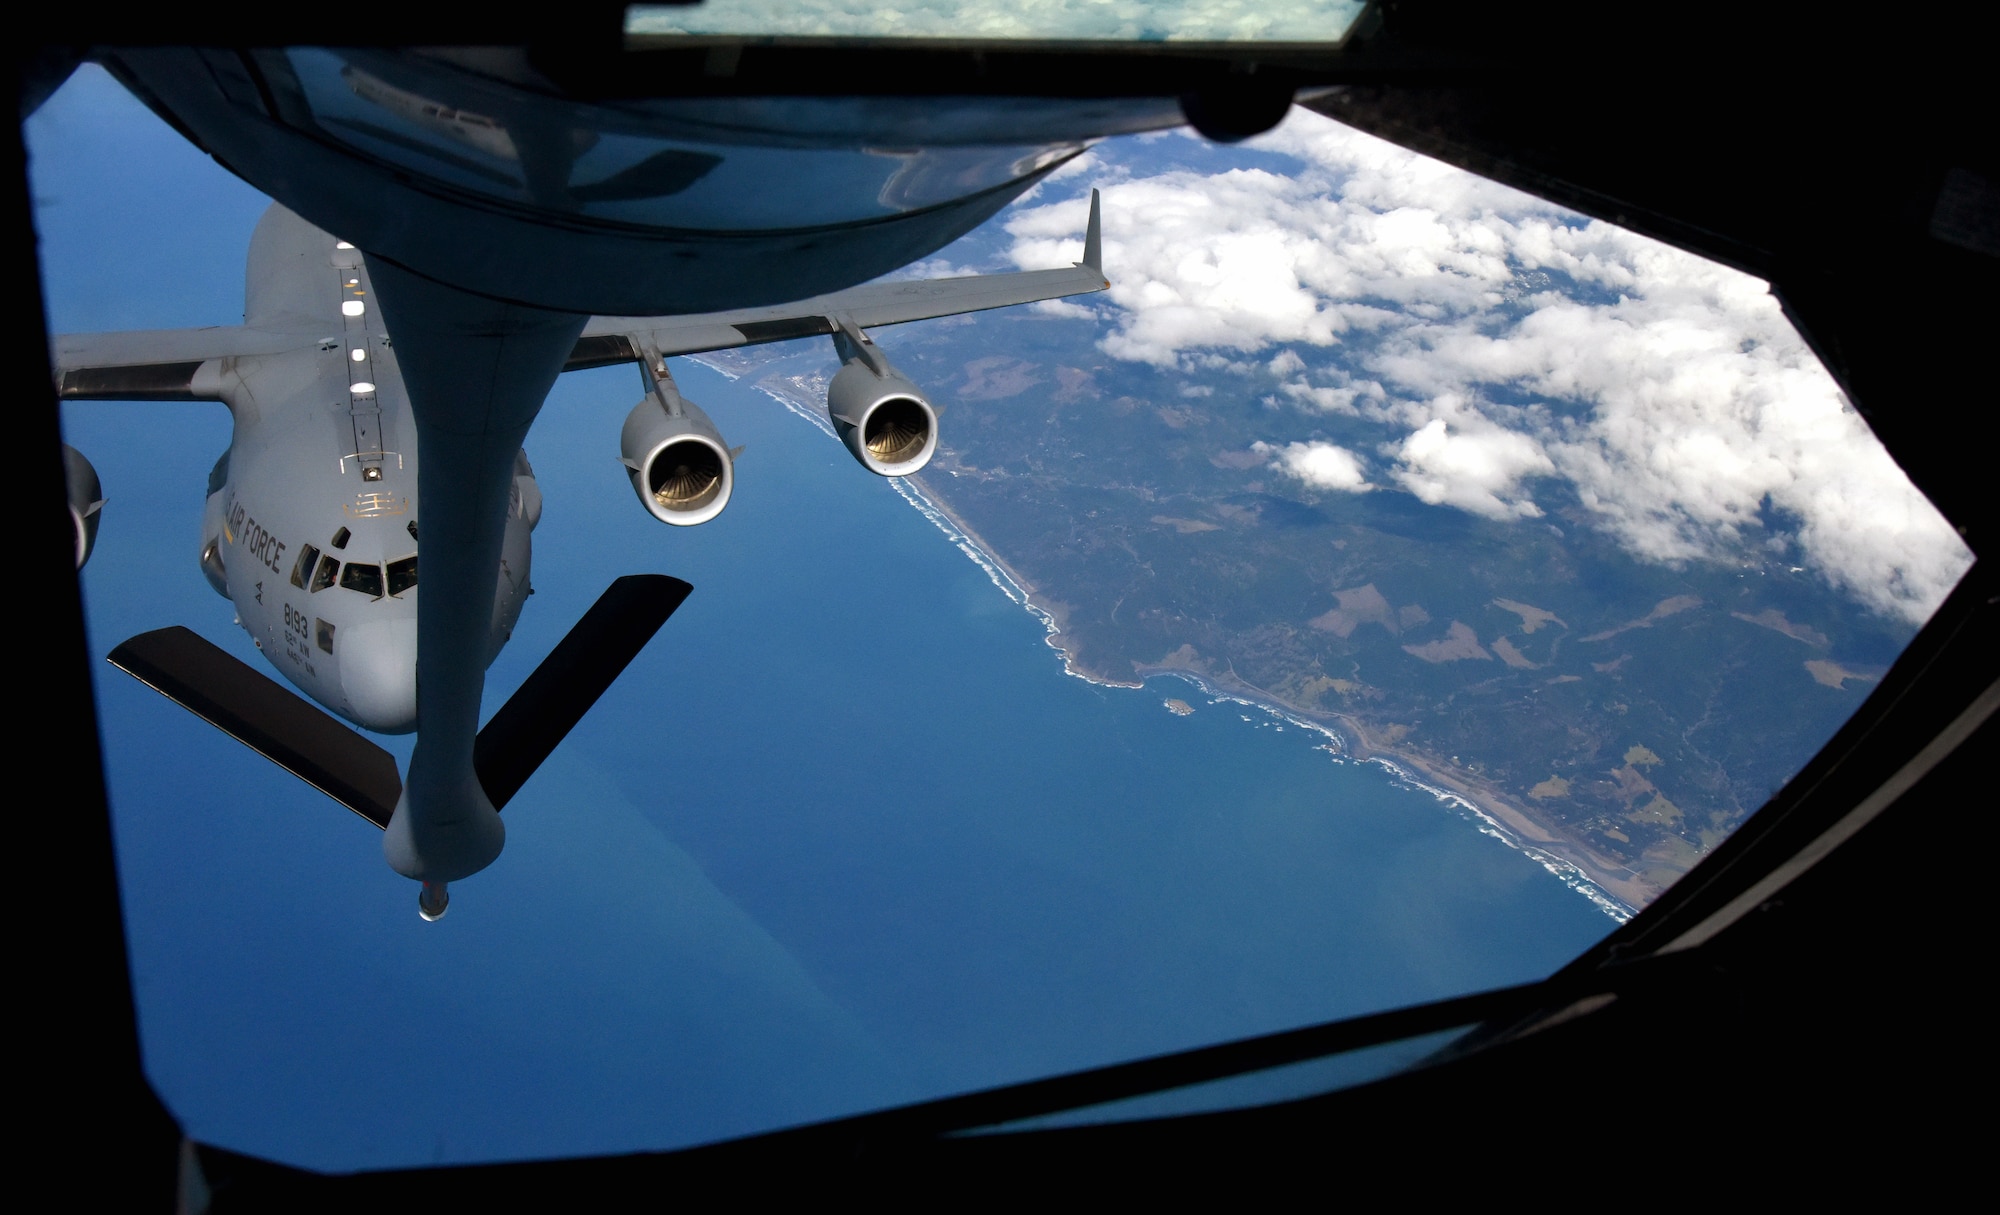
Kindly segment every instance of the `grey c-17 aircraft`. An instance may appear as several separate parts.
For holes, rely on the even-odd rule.
[[[620,578],[477,736],[424,737],[418,703],[419,449],[408,389],[364,252],[273,203],[250,241],[243,326],[59,336],[54,343],[59,395],[65,399],[220,400],[232,410],[232,442],[209,475],[199,552],[201,570],[272,665],[304,695],[356,726],[382,733],[420,733],[420,755],[455,757],[479,786],[415,801],[389,754],[181,626],[143,634],[116,647],[110,660],[382,827],[391,866],[423,883],[418,906],[427,920],[445,913],[448,883],[490,864],[505,841],[497,812],[686,596],[688,584],[654,574]],[[564,369],[637,362],[647,390],[624,423],[619,452],[642,506],[663,523],[686,526],[714,519],[732,496],[734,454],[704,411],[677,391],[666,357],[825,334],[844,363],[829,387],[828,415],[857,463],[883,477],[920,471],[937,448],[937,410],[876,346],[867,329],[1102,290],[1100,219],[1094,191],[1081,262],[1065,269],[863,285],[787,304],[664,317],[594,317],[585,324]],[[427,666],[427,696],[477,704],[485,670],[507,641],[531,590],[531,539],[543,502],[525,452],[515,448],[509,487],[490,618],[453,623],[472,643]],[[88,558],[104,499],[88,460],[67,449],[78,566]]]

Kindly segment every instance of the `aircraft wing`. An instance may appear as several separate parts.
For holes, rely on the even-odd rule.
[[[218,326],[192,329],[116,332],[60,335],[52,341],[52,361],[61,398],[153,400],[192,399],[191,383],[196,370],[207,360],[232,356],[275,354],[298,348],[303,343],[299,334],[241,327]]]
[[[834,333],[843,321],[864,329],[979,311],[1099,291],[1110,286],[1101,269],[1101,229],[1098,193],[1093,189],[1082,261],[1068,268],[939,279],[874,283],[786,304],[724,312],[662,317],[593,317],[564,367],[566,371],[636,360],[643,346],[660,355],[689,354]],[[191,382],[201,364],[215,358],[283,353],[301,347],[301,333],[276,328],[222,327],[61,335],[54,340],[52,354],[61,398],[173,400],[196,399]]]
[[[647,343],[660,355],[688,354],[834,333],[843,319],[863,329],[960,314],[1104,290],[1110,285],[1101,270],[1101,240],[1098,195],[1093,189],[1083,260],[1069,268],[939,279],[873,283],[787,304],[714,313],[666,317],[596,317],[587,325],[565,368],[573,370],[639,359],[638,343]]]

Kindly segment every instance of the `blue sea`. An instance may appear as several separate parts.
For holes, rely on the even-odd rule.
[[[697,589],[656,640],[507,810],[508,850],[491,870],[455,887],[451,915],[434,926],[417,919],[412,886],[386,869],[374,829],[106,665],[99,686],[149,1073],[198,1139],[335,1170],[687,1145],[1505,984],[1547,974],[1614,926],[1597,906],[1451,805],[1376,765],[1341,762],[1323,735],[1170,677],[1130,690],[1068,677],[1042,626],[912,505],[769,395],[687,364],[679,382],[747,450],[725,515],[700,529],[665,529],[643,513],[614,457],[616,429],[640,390],[629,369],[566,376],[529,445],[548,504],[536,539],[535,596],[488,686],[490,712],[616,575],[672,572]],[[72,404],[70,438],[98,458],[113,500],[87,581],[96,650],[144,628],[182,622],[260,663],[193,566],[201,463],[147,464],[146,451],[186,449],[188,423],[216,450],[226,434],[219,410]]]
[[[641,390],[630,368],[565,376],[528,444],[547,502],[535,543],[534,596],[487,686],[494,710],[615,576],[670,572],[697,588],[684,607],[507,809],[508,848],[492,869],[456,886],[444,921],[420,922],[413,886],[387,869],[376,830],[101,661],[96,680],[147,1071],[194,1138],[241,1151],[332,1170],[673,1148],[1450,995],[1546,975],[1614,926],[1598,906],[1457,807],[1379,766],[1342,761],[1322,734],[1171,678],[1135,690],[1068,676],[1044,626],[913,504],[772,397],[682,359],[675,374],[744,453],[734,502],[713,524],[670,530],[644,514],[616,458],[618,427]],[[264,201],[185,145],[94,68],[85,68],[29,125],[51,325],[58,331],[236,322],[244,246]],[[98,465],[109,501],[84,587],[95,654],[142,630],[185,623],[253,665],[263,662],[196,568],[204,475],[229,438],[220,405],[70,403],[67,437]]]

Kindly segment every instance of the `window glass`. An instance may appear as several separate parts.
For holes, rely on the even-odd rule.
[[[340,584],[343,588],[363,593],[376,598],[383,597],[383,579],[382,568],[378,565],[362,562],[348,562],[341,571]]]
[[[290,575],[290,581],[295,587],[305,588],[311,578],[320,554],[318,549],[310,545],[304,545],[301,550]]]
[[[708,0],[696,6],[635,4],[626,9],[627,35],[671,35],[1024,40],[1044,41],[1339,42],[1364,8],[1363,0],[1272,0],[1249,5],[1237,0],[1101,0],[1090,3],[1023,3],[1018,0],[916,0],[885,6],[864,0]]]
[[[716,123],[700,118],[700,106],[643,126],[618,108],[574,104],[529,125],[509,111],[513,104],[476,76],[441,63],[389,62],[376,51],[295,47],[261,61],[289,95],[305,103],[294,119],[312,134],[421,179],[575,222],[578,218],[624,225],[737,232],[755,228],[791,229],[866,221],[945,204],[1037,174],[1081,151],[1081,144],[973,140],[946,147],[887,147],[843,135],[804,149],[790,130],[755,138],[742,137],[772,110],[837,120],[842,107],[803,97],[730,108],[735,116]],[[570,146],[558,156],[544,144],[552,133]]]
[[[674,360],[674,378],[746,459],[741,498],[716,523],[665,533],[606,454],[635,392],[626,366],[561,376],[538,424],[536,476],[552,507],[502,575],[537,588],[516,621],[465,622],[496,641],[482,710],[497,712],[621,574],[657,569],[696,589],[508,806],[503,861],[454,886],[445,922],[418,922],[414,887],[385,871],[378,840],[322,795],[105,663],[93,663],[148,1077],[205,1142],[331,1171],[680,1147],[1538,978],[1568,962],[1713,849],[1841,727],[1967,566],[1965,547],[1894,466],[1757,280],[1501,188],[1297,110],[1276,132],[1227,147],[1177,133],[1108,141],[906,277],[1063,266],[1078,259],[1090,187],[1102,186],[1105,293],[879,332],[884,354],[945,411],[935,463],[903,481],[866,474],[827,430],[825,338]],[[244,269],[212,251],[245,248],[266,205],[88,63],[27,124],[53,332],[238,324]],[[169,619],[238,643],[229,608],[157,564],[201,532],[200,469],[228,439],[229,416],[65,401],[65,441],[124,464],[134,502],[81,575],[96,652]],[[1304,1066],[1088,1117],[1290,1097],[1374,1073]],[[340,672],[402,674],[409,613],[386,611],[340,643]],[[231,458],[233,483],[263,477],[249,444]],[[294,657],[267,643],[256,669],[277,680]],[[414,735],[371,735],[407,765]],[[323,551],[313,585],[340,581],[339,560]]]
[[[336,627],[325,620],[316,618],[315,623],[316,644],[321,651],[331,655],[334,651],[334,640]]]
[[[417,585],[417,557],[414,555],[391,562],[387,564],[388,592],[392,596],[401,594]]]
[[[310,590],[316,592],[326,589],[334,585],[340,566],[339,562],[329,554],[322,557],[313,577]]]
[[[213,465],[209,474],[207,484],[207,492],[210,496],[220,491],[227,485],[228,479],[230,451],[226,448]]]
[[[350,538],[350,529],[343,527],[335,532],[330,541],[330,546],[337,550],[345,548]]]

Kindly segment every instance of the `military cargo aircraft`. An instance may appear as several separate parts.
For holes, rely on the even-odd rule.
[[[943,248],[1111,132],[1159,129],[1182,120],[1173,99],[1031,98],[1009,107],[802,97],[658,100],[595,87],[571,95],[558,80],[569,69],[510,48],[287,47],[244,52],[133,44],[95,57],[163,119],[303,222],[274,219],[252,259],[251,319],[232,331],[76,339],[57,353],[71,395],[222,396],[237,408],[238,447],[216,488],[221,582],[260,641],[301,688],[358,722],[413,727],[418,741],[405,772],[239,678],[217,682],[215,657],[156,638],[120,654],[127,667],[384,826],[384,852],[395,870],[425,884],[419,908],[441,914],[447,884],[490,865],[505,843],[497,810],[686,594],[682,583],[622,580],[494,720],[480,727],[483,674],[527,592],[526,543],[536,500],[522,442],[563,368],[635,360],[648,378],[648,400],[625,427],[626,460],[649,511],[688,524],[724,508],[733,474],[715,428],[674,389],[665,356],[825,333],[846,363],[828,402],[834,423],[864,466],[889,476],[917,470],[935,446],[935,411],[866,337],[865,328],[1103,288],[1094,249],[1075,270],[918,284],[859,286]],[[315,459],[329,481],[321,519],[280,517],[275,487]],[[251,440],[274,400],[296,401],[299,453],[251,472],[266,440]],[[365,621],[321,612],[333,590],[374,605]],[[413,609],[416,503],[421,479],[422,592]]]
[[[275,203],[250,242],[243,326],[60,336],[53,345],[61,398],[223,401],[233,413],[232,442],[210,472],[198,555],[202,572],[267,659],[298,690],[354,726],[386,734],[423,733],[418,686],[421,507],[438,495],[419,493],[420,443],[398,347],[377,303],[370,257]],[[497,812],[686,596],[688,584],[656,575],[620,578],[520,691],[476,736],[456,738],[477,785],[412,809],[409,789],[387,753],[180,626],[139,635],[115,649],[111,660],[383,828],[390,864],[423,882],[419,912],[435,920],[448,906],[447,883],[491,863],[505,839]],[[715,518],[730,502],[735,454],[706,413],[677,390],[666,357],[816,335],[831,336],[843,364],[828,390],[829,419],[859,465],[881,476],[920,471],[938,446],[937,409],[884,355],[866,329],[1103,290],[1099,210],[1094,193],[1081,261],[1069,269],[869,284],[788,304],[671,317],[592,317],[570,351],[567,369],[637,362],[647,391],[624,423],[619,452],[642,507],[662,523],[689,527]],[[531,591],[532,536],[543,500],[524,450],[512,449],[497,567],[482,570],[491,606],[449,622],[469,642],[426,670],[427,692],[477,706],[484,671],[506,643]],[[78,567],[87,559],[104,504],[96,474],[81,453],[67,451]]]

